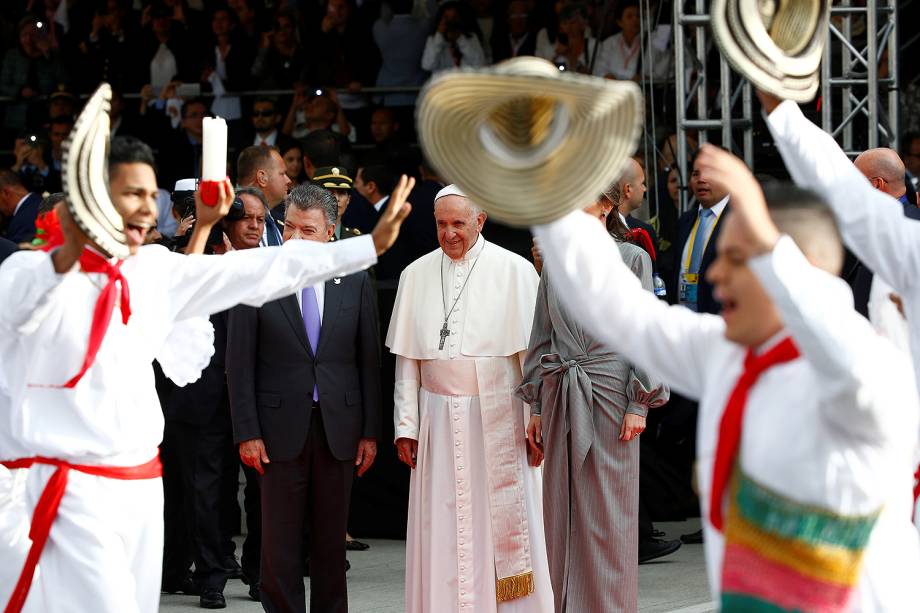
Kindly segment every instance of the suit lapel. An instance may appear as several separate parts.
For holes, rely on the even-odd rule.
[[[298,339],[304,347],[307,352],[313,357],[313,353],[307,336],[302,314],[299,305],[298,301],[295,295],[291,295],[279,300],[279,306],[293,328]]]
[[[323,349],[327,338],[333,329],[340,310],[343,299],[344,283],[342,280],[337,284],[334,279],[326,282],[324,286],[324,302],[322,323],[317,353],[320,353]]]

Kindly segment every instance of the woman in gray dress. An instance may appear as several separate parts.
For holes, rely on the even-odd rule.
[[[638,515],[639,435],[644,429],[647,410],[667,402],[669,390],[594,339],[563,310],[548,273],[543,270],[522,384],[516,393],[532,406],[528,437],[536,456],[545,451],[544,478],[544,519],[551,578],[557,612],[637,611],[638,589]],[[644,288],[652,292],[652,263],[644,249],[625,241],[622,227],[612,232],[625,262],[641,280]],[[604,223],[609,214],[619,217],[612,203],[618,199],[604,195],[585,211]]]

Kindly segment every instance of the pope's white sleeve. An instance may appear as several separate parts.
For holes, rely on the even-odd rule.
[[[361,236],[349,240],[324,243],[306,240],[292,240],[279,247],[265,247],[231,252],[221,256],[164,254],[170,258],[167,273],[169,277],[168,297],[176,319],[198,316],[207,316],[240,304],[257,307],[267,302],[293,293],[302,288],[368,268],[376,262],[376,253],[371,236]]]
[[[782,236],[771,252],[751,259],[749,264],[778,308],[783,321],[803,356],[821,378],[821,388],[814,392],[827,397],[844,399],[839,402],[822,403],[829,409],[828,417],[845,429],[871,436],[899,421],[885,418],[878,403],[869,399],[879,396],[872,391],[890,384],[890,377],[898,371],[910,374],[906,358],[887,341],[878,336],[870,323],[853,309],[851,292],[843,280],[811,265],[789,236]]]
[[[394,390],[394,415],[395,439],[404,438],[418,440],[419,434],[419,404],[420,374],[419,361],[401,356],[396,356],[396,376]]]
[[[534,232],[544,256],[544,261],[567,312],[578,319],[592,335],[627,357],[634,365],[655,373],[674,388],[690,398],[698,399],[703,389],[704,375],[710,349],[723,342],[724,323],[719,316],[695,313],[681,306],[670,307],[642,288],[641,282],[624,264],[616,244],[599,222],[580,211],[576,211],[550,224],[535,227]]]
[[[55,273],[54,265],[50,254],[39,252],[19,252],[9,256],[0,267],[0,334],[18,334],[24,332],[23,328],[28,327],[31,331],[40,320],[46,304],[51,300],[55,290],[66,275]]]
[[[805,118],[797,104],[791,101],[784,101],[767,117],[767,123],[790,174],[797,185],[815,190],[829,203],[837,219],[845,243],[861,261],[898,291],[903,293],[915,283],[920,273],[920,224],[906,219],[901,203],[890,196],[875,189],[856,168],[830,135]]]

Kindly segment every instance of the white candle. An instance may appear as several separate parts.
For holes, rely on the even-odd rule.
[[[226,178],[227,142],[227,126],[225,120],[219,117],[205,117],[203,123],[202,181],[222,181]]]

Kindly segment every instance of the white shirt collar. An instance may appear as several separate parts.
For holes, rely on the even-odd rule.
[[[21,207],[31,194],[31,193],[27,192],[25,196],[18,202],[14,210],[13,215],[14,216],[16,215]]]
[[[623,224],[624,224],[628,229],[629,225],[626,218],[622,213],[618,211],[618,214]]]
[[[373,205],[376,211],[379,213],[384,205],[385,205],[389,198],[389,195],[387,195],[382,198],[374,204]]]
[[[260,145],[264,143],[269,146],[275,146],[278,132],[277,129],[273,131],[267,136],[265,138],[257,133],[255,137],[254,145]]]
[[[725,197],[716,204],[710,209],[715,215],[717,218],[721,216],[723,212],[729,201],[730,196],[726,195]],[[700,213],[704,207],[700,204],[699,209]]]

